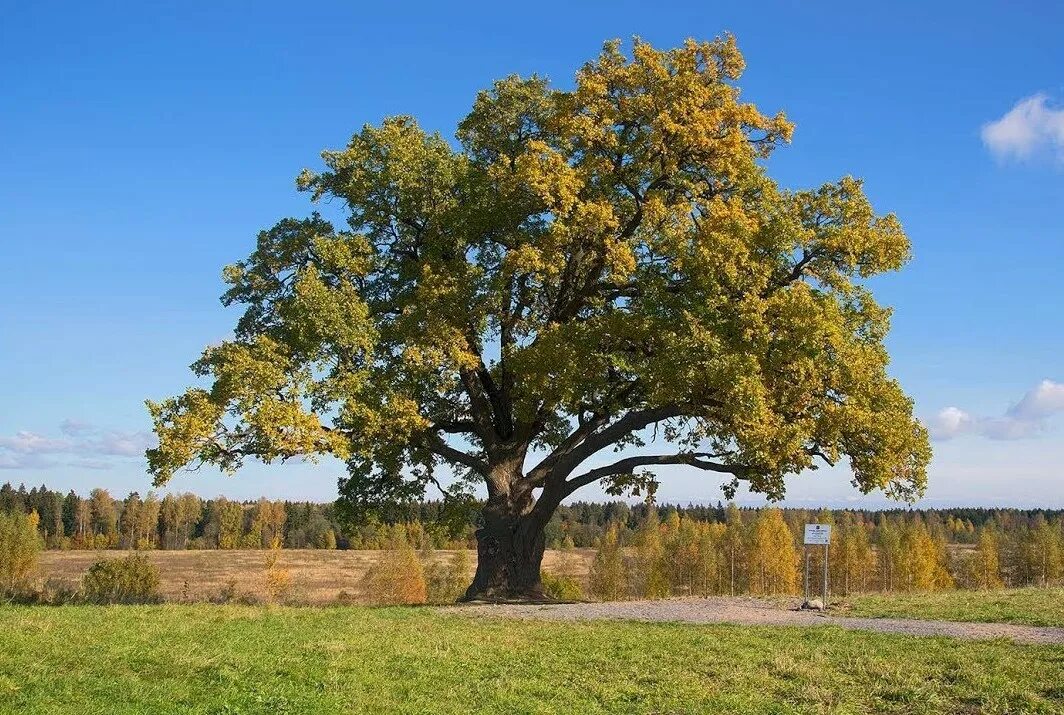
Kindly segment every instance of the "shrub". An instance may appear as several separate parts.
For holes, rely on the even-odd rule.
[[[208,597],[209,602],[217,604],[229,604],[233,603],[241,605],[260,605],[261,599],[248,591],[242,591],[238,589],[237,581],[234,579],[228,579],[222,589],[212,596]]]
[[[427,600],[431,603],[455,603],[464,593],[469,581],[469,558],[466,550],[457,550],[448,563],[434,563],[430,565],[427,575]]]
[[[558,601],[572,601],[583,600],[584,594],[579,582],[573,577],[545,572],[540,575],[545,594],[550,598]]]
[[[90,567],[83,578],[82,591],[85,599],[91,602],[104,604],[113,603],[131,604],[136,603],[155,603],[161,600],[158,590],[160,580],[158,568],[143,554],[133,553],[124,558],[99,560]]]
[[[236,600],[238,594],[237,587],[237,583],[235,579],[228,579],[225,585],[219,593],[218,600],[221,603],[228,603]]]
[[[31,579],[36,569],[41,543],[36,526],[30,516],[21,513],[0,514],[0,594],[15,596],[31,590]]]
[[[282,601],[288,596],[292,586],[292,577],[288,570],[278,565],[280,553],[279,547],[273,547],[266,558],[264,573],[265,589],[270,599],[274,601]]]
[[[423,568],[417,554],[407,542],[399,542],[389,549],[382,552],[379,561],[367,572],[364,583],[370,599],[377,604],[423,604],[427,598],[427,587]]]

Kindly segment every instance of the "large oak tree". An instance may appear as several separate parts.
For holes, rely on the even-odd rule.
[[[467,598],[539,598],[545,525],[560,502],[582,486],[600,481],[611,494],[654,489],[656,466],[681,465],[722,478],[729,497],[740,483],[776,499],[784,494],[784,476],[846,459],[856,488],[910,499],[923,491],[930,452],[925,430],[912,416],[912,402],[886,371],[889,310],[876,304],[863,279],[904,265],[910,245],[894,215],[877,215],[853,177],[807,191],[782,190],[765,174],[764,159],[793,132],[784,115],[766,116],[741,99],[736,84],[745,62],[731,37],[660,52],[638,39],[627,56],[615,41],[578,72],[573,90],[554,90],[544,78],[508,77],[479,95],[452,144],[401,116],[361,129],[344,150],[323,152],[324,171],[301,173],[297,187],[345,213],[346,228],[318,216],[285,219],[260,234],[251,257],[226,269],[224,303],[247,306],[231,340],[207,349],[193,369],[214,383],[149,406],[160,444],[147,455],[157,485],[183,467],[210,464],[232,472],[249,456],[266,461],[327,454],[346,460],[349,475],[340,480],[341,499],[357,507],[420,497],[431,484],[447,493],[463,484],[482,484],[487,496],[477,534],[479,561]]]

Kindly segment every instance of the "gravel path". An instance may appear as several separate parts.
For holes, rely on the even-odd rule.
[[[791,626],[836,626],[848,629],[925,636],[945,636],[969,639],[985,639],[1004,638],[1020,643],[1043,644],[1064,644],[1064,628],[992,623],[978,623],[882,618],[854,618],[796,610],[793,606],[753,598],[733,597],[681,598],[663,600],[529,605],[509,604],[472,604],[444,608],[444,612],[472,616],[507,617],[533,619],[570,620],[612,619],[692,623],[698,624],[725,623],[748,625]]]

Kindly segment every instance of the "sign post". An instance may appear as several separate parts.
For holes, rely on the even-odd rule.
[[[807,547],[803,546],[804,558],[804,598],[807,603],[810,597],[809,589],[810,587],[810,555]]]
[[[806,524],[804,531],[803,549],[805,553],[805,573],[804,578],[806,603],[809,601],[810,575],[810,559],[809,546],[823,545],[824,549],[822,590],[821,591],[822,601],[826,609],[828,594],[828,577],[829,573],[828,552],[830,543],[831,525],[827,524]]]

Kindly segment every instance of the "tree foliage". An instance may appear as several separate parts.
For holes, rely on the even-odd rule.
[[[544,510],[584,484],[602,479],[612,491],[652,489],[656,479],[642,469],[677,463],[727,475],[729,495],[741,480],[776,499],[784,494],[784,476],[847,457],[858,488],[910,499],[923,491],[929,451],[925,430],[912,416],[912,403],[887,372],[888,310],[876,304],[863,279],[903,266],[910,246],[895,216],[877,214],[853,177],[801,192],[781,189],[766,174],[763,160],[792,134],[791,122],[741,101],[737,84],[745,63],[732,37],[662,51],[636,39],[629,56],[613,41],[578,72],[572,90],[555,89],[541,77],[508,77],[479,95],[457,132],[457,147],[403,116],[361,129],[343,150],[323,152],[325,171],[303,171],[297,187],[346,211],[346,228],[318,216],[285,219],[261,233],[251,257],[226,269],[224,303],[246,306],[233,339],[208,348],[192,368],[213,383],[149,406],[160,444],[147,453],[157,485],[184,466],[208,463],[232,472],[248,457],[271,460],[328,454],[347,460],[351,472],[340,488],[352,504],[371,504],[421,495],[442,464],[531,510],[531,489],[544,486]],[[584,460],[610,445],[641,444],[640,429],[660,423],[668,454],[644,453],[574,475]],[[548,455],[525,474],[524,461],[533,447]]]
[[[35,511],[27,515],[21,512],[9,513],[0,512],[0,595],[12,595],[29,588],[30,580],[37,566],[41,544],[41,539],[38,534],[39,517]]]

